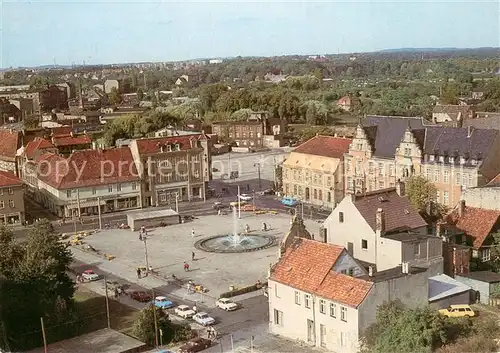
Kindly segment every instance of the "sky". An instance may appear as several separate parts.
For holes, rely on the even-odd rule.
[[[500,47],[500,0],[469,0],[469,2],[420,0],[366,1],[349,0],[341,1],[279,1],[275,0],[261,1],[234,0],[230,1],[195,1],[61,0],[0,0],[1,27],[0,44],[0,67],[83,64],[100,64],[153,61],[172,61],[192,59],[243,56],[267,56],[301,54],[329,54],[374,51],[384,49],[415,47],[423,48],[436,47]]]

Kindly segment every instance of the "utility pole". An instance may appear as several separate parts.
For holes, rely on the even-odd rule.
[[[158,328],[156,312],[156,303],[154,289],[152,289],[153,305],[154,322],[155,330],[155,347],[158,348]]]
[[[231,349],[232,353],[234,353],[234,347],[233,336],[231,333],[230,335]]]
[[[259,163],[254,163],[254,167],[257,167],[258,169],[258,180],[259,192],[261,189],[261,164]]]
[[[104,277],[105,291],[105,299],[106,305],[107,321],[108,329],[112,328],[111,327],[110,322],[109,303],[108,289],[106,277]]]
[[[238,184],[238,196],[237,194],[238,200],[238,218],[241,218],[241,204],[240,199],[241,201],[240,196],[240,187]]]
[[[147,242],[147,235],[145,234],[143,234],[143,238],[145,254],[145,255],[146,273],[149,274],[149,264],[148,259]]]
[[[98,217],[99,225],[99,229],[102,230],[102,217],[101,212],[100,197],[97,197],[98,209]]]
[[[42,334],[44,346],[44,353],[47,353],[48,351],[46,336],[44,324],[43,317],[40,317],[41,323]]]
[[[81,217],[80,201],[79,194],[79,189],[77,189],[77,197],[76,195],[77,199],[78,215],[78,217]]]

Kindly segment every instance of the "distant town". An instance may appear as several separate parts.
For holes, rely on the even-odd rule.
[[[500,329],[500,69],[498,48],[450,49],[407,49],[333,55],[216,58],[181,62],[62,66],[0,70],[0,342],[0,350],[7,352],[238,352],[343,352],[348,353],[497,352]]]

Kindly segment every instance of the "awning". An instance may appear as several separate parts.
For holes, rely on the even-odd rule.
[[[98,202],[97,200],[93,200],[91,201],[82,201],[78,203],[67,204],[69,205],[65,206],[69,209],[77,209],[79,204],[79,208],[92,207],[98,206]],[[101,205],[105,205],[106,204],[105,200],[100,200],[99,204]]]

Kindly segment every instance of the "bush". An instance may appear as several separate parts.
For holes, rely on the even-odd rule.
[[[264,287],[268,285],[266,281],[265,283],[257,284],[249,286],[236,289],[232,291],[222,293],[219,297],[222,298],[228,298],[243,294],[249,293],[255,291],[260,290]]]

